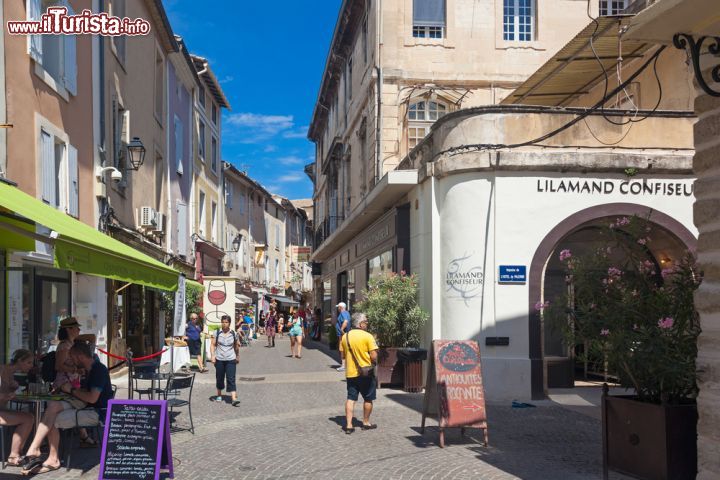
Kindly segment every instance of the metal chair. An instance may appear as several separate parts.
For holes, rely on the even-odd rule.
[[[93,428],[95,435],[95,440],[99,449],[103,441],[102,434],[104,428],[107,409],[98,409],[98,420],[96,424],[85,424],[79,420],[79,412],[91,410],[96,410],[92,407],[76,410],[76,417],[75,426],[67,429],[60,429],[61,439],[60,447],[65,454],[65,465],[68,472],[70,469],[71,455],[75,440],[75,435],[79,428]],[[114,398],[117,391],[117,385],[111,384],[112,393]]]
[[[160,363],[159,359],[156,361],[143,362],[133,363],[133,373],[132,384],[133,392],[137,393],[138,399],[142,399],[142,396],[145,395],[149,398],[154,397],[156,393],[158,396],[164,393],[164,389],[154,387],[154,381],[156,380],[146,378],[159,372]],[[151,382],[150,386],[141,388],[140,381],[149,381]]]
[[[6,431],[9,427],[5,425],[0,425],[0,461],[2,465],[2,470],[6,469],[6,460],[7,460],[5,452],[5,441]]]
[[[165,389],[165,398],[167,399],[168,413],[170,419],[172,431],[190,431],[194,436],[194,425],[192,417],[191,402],[195,376],[195,372],[190,374],[181,374],[175,375],[169,378]],[[178,427],[173,425],[174,419],[172,414],[175,408],[186,407],[188,408],[190,423],[190,427],[186,428]],[[182,399],[184,391],[187,391],[187,397]]]

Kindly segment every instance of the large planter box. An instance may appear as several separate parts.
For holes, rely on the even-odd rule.
[[[605,478],[608,469],[631,475],[646,480],[678,480],[695,479],[697,470],[697,408],[694,404],[665,406],[641,402],[630,396],[611,396],[603,395],[602,409],[603,423],[603,450],[605,465]]]
[[[392,347],[381,347],[378,351],[378,362],[376,370],[377,376],[378,386],[387,386],[389,385],[402,386],[404,382],[404,372],[403,365],[398,362],[398,348]]]

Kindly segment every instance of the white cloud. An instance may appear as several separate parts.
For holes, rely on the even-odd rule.
[[[219,80],[220,85],[221,84],[224,84],[232,82],[234,79],[234,77],[230,75],[226,75],[226,76]]]
[[[294,126],[294,117],[291,115],[269,115],[250,113],[238,113],[226,116],[225,121],[227,125],[225,132],[235,141],[241,143],[259,143],[270,139],[284,132],[291,131]]]
[[[278,149],[278,147],[274,145],[268,145],[264,147],[263,152],[267,153],[271,153],[277,151]]]
[[[298,172],[293,172],[276,178],[276,181],[283,183],[297,182],[302,181],[305,177],[306,176],[302,173]]]
[[[304,125],[296,128],[291,131],[286,131],[288,132],[283,133],[283,138],[289,139],[302,138],[306,138],[309,126],[308,125]]]
[[[276,161],[283,165],[289,166],[294,165],[301,165],[304,163],[303,159],[293,155],[289,156],[279,157]]]

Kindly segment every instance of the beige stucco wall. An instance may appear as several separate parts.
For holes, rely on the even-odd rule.
[[[362,17],[358,19],[357,35],[346,51],[338,46],[340,81],[331,88],[327,103],[318,109],[321,113],[315,118],[321,139],[316,153],[316,183],[314,196],[318,211],[317,226],[330,214],[325,195],[327,178],[322,172],[323,162],[327,157],[334,138],[338,138],[351,152],[350,161],[340,165],[339,196],[344,198],[338,210],[338,216],[346,216],[364,197],[374,184],[378,171],[381,175],[395,168],[408,152],[407,127],[407,109],[409,101],[433,94],[449,105],[449,111],[499,102],[587,24],[586,3],[572,0],[552,0],[539,2],[536,18],[536,40],[529,42],[507,42],[502,39],[502,0],[447,0],[446,38],[440,39],[416,38],[412,36],[412,0],[388,0],[380,3],[382,9],[379,18],[374,6],[368,13],[367,41],[368,49],[366,62],[363,51]],[[373,67],[378,63],[382,68],[381,167],[376,164],[377,71]],[[352,78],[348,79],[347,61],[342,56],[353,59]],[[352,82],[352,98],[345,102],[348,81]],[[366,128],[362,128],[364,116]]]
[[[41,187],[39,139],[41,126],[48,128],[57,136],[61,136],[78,150],[79,220],[94,226],[94,190],[92,120],[92,91],[91,36],[77,36],[77,96],[66,94],[67,99],[36,73],[36,64],[27,51],[27,36],[8,35],[5,30],[5,58],[7,122],[14,125],[7,133],[7,177],[11,180],[17,182],[20,189],[33,196],[40,198]],[[3,4],[6,21],[25,20],[26,15],[24,2],[5,0]],[[74,0],[70,3],[76,11],[91,7],[91,0]]]
[[[160,43],[158,26],[153,24],[149,35],[126,38],[126,50],[124,62],[116,53],[111,41],[105,40],[105,135],[108,154],[105,165],[112,165],[112,143],[113,135],[112,106],[113,98],[117,99],[125,110],[129,110],[129,139],[138,136],[146,149],[145,161],[138,171],[122,172],[127,181],[127,187],[123,189],[112,181],[107,189],[109,201],[119,221],[128,228],[136,228],[136,208],[148,206],[165,213],[168,196],[166,180],[166,113],[167,109],[166,92],[167,69],[163,66],[162,90],[163,112],[159,116],[155,114],[155,69],[156,55],[160,56],[164,65],[167,53]],[[152,19],[143,1],[127,1],[125,8],[127,17]]]

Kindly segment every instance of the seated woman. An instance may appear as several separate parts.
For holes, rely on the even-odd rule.
[[[33,354],[29,350],[19,349],[12,354],[10,365],[0,365],[0,425],[16,426],[12,439],[11,450],[6,463],[11,466],[22,466],[24,462],[20,450],[25,443],[33,427],[34,417],[30,413],[14,411],[7,408],[7,402],[15,398],[15,391],[19,386],[14,379],[14,373],[27,373],[33,366]]]

